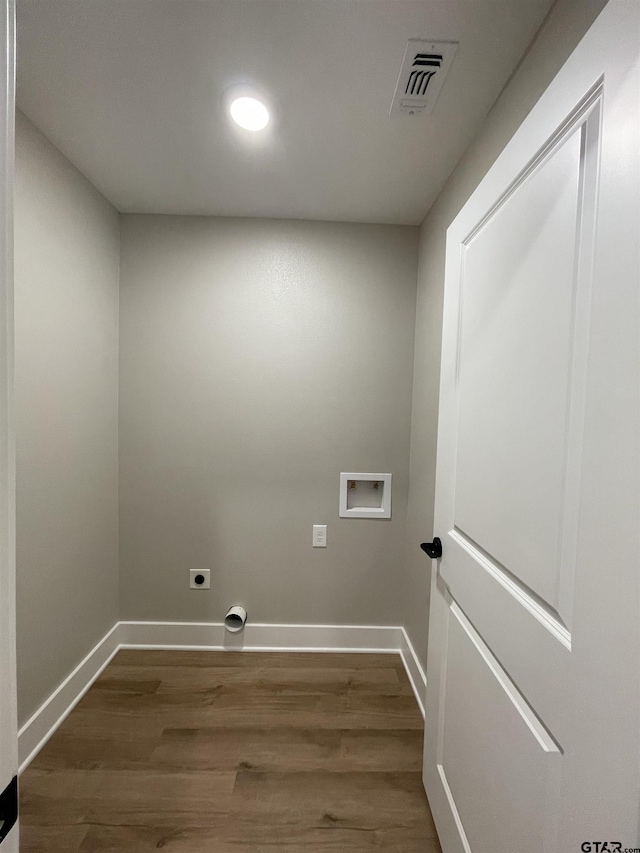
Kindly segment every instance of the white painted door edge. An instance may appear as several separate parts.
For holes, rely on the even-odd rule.
[[[424,717],[424,696],[426,685],[424,672],[404,628],[392,626],[342,626],[255,624],[247,626],[240,636],[225,632],[223,623],[135,622],[117,622],[19,730],[19,773],[23,772],[75,707],[120,649],[134,648],[158,650],[233,650],[265,652],[282,651],[288,652],[383,653],[400,655],[421,712]]]

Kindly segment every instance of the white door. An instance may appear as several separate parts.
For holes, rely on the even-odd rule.
[[[448,230],[437,472],[435,533],[442,539],[443,554],[434,571],[427,676],[424,781],[445,853],[566,853],[639,849],[640,757],[640,416],[640,174],[640,1],[611,0]]]
[[[9,829],[15,809],[15,779],[17,772],[16,674],[15,665],[15,462],[12,403],[13,379],[13,216],[12,198],[14,159],[13,133],[14,119],[14,0],[0,0],[0,43],[2,47],[0,66],[0,840],[0,850],[4,853],[18,853],[18,824]]]

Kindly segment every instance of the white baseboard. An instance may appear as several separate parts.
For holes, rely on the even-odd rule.
[[[221,623],[120,622],[120,643],[123,648],[199,649],[263,651],[373,652],[398,652],[402,641],[402,628],[382,626],[340,626],[261,624],[251,623],[246,625],[242,632],[234,634],[227,632]]]
[[[193,650],[197,649],[260,651],[393,653],[400,654],[421,711],[424,717],[425,675],[404,628],[392,626],[333,626],[311,625],[250,624],[238,635],[227,632],[222,623],[125,622],[116,624],[62,683],[20,730],[18,739],[20,774],[25,769],[92,685],[120,648],[174,649]]]
[[[417,656],[407,633],[404,628],[401,628],[401,642],[399,650],[410,682],[423,717],[425,717],[426,685],[427,681],[425,672]]]
[[[62,723],[111,660],[119,648],[119,622],[98,643],[23,726],[18,731],[19,774],[23,771]]]

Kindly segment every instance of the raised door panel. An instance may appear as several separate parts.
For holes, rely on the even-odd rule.
[[[442,575],[451,587],[458,571],[471,561],[470,570],[484,574],[499,600],[505,591],[523,608],[523,619],[533,617],[569,650],[571,645],[581,461],[587,365],[593,245],[600,140],[601,86],[597,86],[580,102],[529,163],[477,217],[458,244],[457,346],[454,365],[455,398],[447,524],[450,540],[460,547],[460,560],[442,562]]]
[[[458,381],[458,432],[457,436],[454,523],[456,531],[546,607],[558,614],[561,609],[560,596],[562,527],[571,385],[576,273],[576,241],[579,225],[582,131],[579,127],[550,153],[524,181],[520,182],[463,246]],[[566,625],[571,615],[567,611],[560,616]]]
[[[494,853],[498,850],[513,853],[543,853],[551,849],[557,828],[550,818],[550,806],[558,795],[561,749],[529,704],[455,602],[450,599],[444,667],[441,676],[442,680],[438,759],[438,769],[452,809],[459,823],[459,832],[466,849],[478,853]],[[540,839],[545,837],[547,844],[541,848]]]

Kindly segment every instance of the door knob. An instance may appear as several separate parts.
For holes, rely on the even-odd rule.
[[[441,541],[438,537],[434,537],[433,541],[428,543],[422,543],[420,546],[423,551],[432,559],[439,559],[442,555],[442,545]]]

